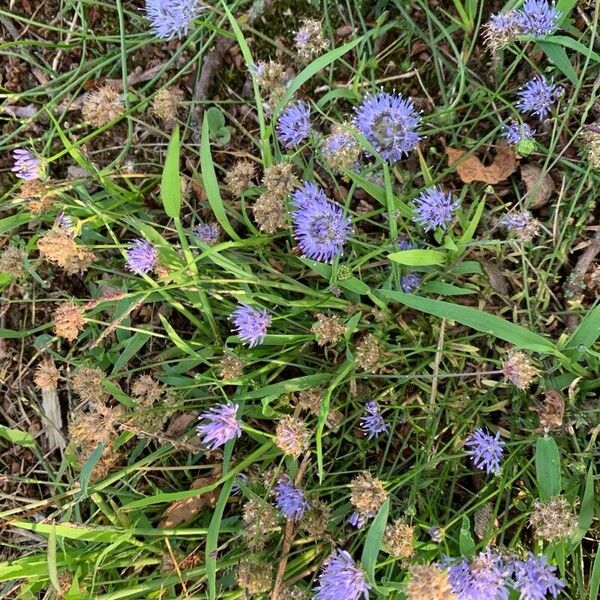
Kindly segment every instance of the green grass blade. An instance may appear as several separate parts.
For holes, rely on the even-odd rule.
[[[541,437],[536,440],[535,461],[538,488],[540,499],[544,502],[548,502],[560,493],[561,485],[560,456],[558,447],[554,439],[550,437]]]
[[[574,351],[578,351],[580,347],[591,348],[592,346],[600,336],[600,304],[590,311],[575,330],[566,343],[566,348]]]
[[[395,252],[388,255],[388,257],[391,261],[410,266],[418,266],[441,265],[445,263],[446,259],[446,253],[442,251],[430,249],[414,249]]]
[[[369,581],[372,585],[376,585],[375,574],[376,563],[388,518],[390,501],[388,498],[381,507],[376,516],[371,524],[367,533],[361,559],[361,563]]]
[[[172,132],[171,138],[168,147],[162,174],[160,194],[166,214],[173,219],[178,219],[180,214],[181,204],[181,190],[179,166],[180,154],[180,144],[179,127],[175,126]]]

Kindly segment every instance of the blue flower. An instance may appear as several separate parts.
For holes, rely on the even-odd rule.
[[[366,139],[385,160],[391,163],[401,159],[409,154],[416,146],[420,138],[416,130],[421,122],[421,118],[415,109],[412,99],[405,99],[399,95],[382,92],[376,95],[367,96],[361,105],[357,108],[354,123]]]
[[[18,148],[13,151],[14,166],[10,170],[15,173],[17,178],[28,181],[39,179],[42,174],[42,162],[39,158],[29,151],[21,148]]]
[[[360,529],[367,522],[368,516],[363,514],[358,511],[354,511],[347,520],[347,523],[356,528],[356,529]]]
[[[348,552],[338,549],[331,554],[325,563],[318,580],[318,585],[314,590],[316,594],[313,600],[358,600],[363,596],[368,600],[370,585],[366,583],[365,576],[362,570],[358,568]]]
[[[548,592],[555,599],[565,586],[564,582],[555,576],[556,567],[548,565],[546,557],[543,555],[537,557],[531,553],[526,561],[516,561],[512,564],[514,571],[514,587],[520,594],[520,600],[546,600]]]
[[[187,35],[190,24],[201,12],[203,8],[198,0],[146,0],[146,14],[156,35],[162,39],[169,40]]]
[[[454,200],[449,192],[446,194],[436,187],[431,187],[422,192],[414,201],[416,216],[412,219],[422,226],[425,232],[440,227],[445,230],[453,218],[453,213],[460,203]]]
[[[509,593],[507,577],[510,571],[504,564],[501,557],[488,549],[481,553],[470,562],[464,560],[448,568],[448,580],[458,600],[507,600]]]
[[[150,243],[141,239],[135,239],[127,251],[126,268],[134,273],[143,274],[149,273],[155,266],[158,258],[157,249]]]
[[[278,481],[275,487],[276,504],[282,516],[297,521],[302,517],[309,504],[305,497],[304,492],[298,488],[294,486],[289,476],[285,476]]]
[[[366,416],[361,417],[361,426],[364,432],[368,434],[367,437],[370,439],[377,437],[381,434],[388,431],[389,428],[382,416],[378,405],[376,401],[370,401],[366,403],[365,408]]]
[[[263,342],[272,320],[271,317],[266,309],[257,309],[242,302],[230,317],[234,325],[234,329],[242,341],[246,343],[251,348]]]
[[[197,427],[198,435],[202,438],[202,442],[210,449],[215,449],[223,445],[230,440],[240,436],[242,432],[240,422],[236,416],[239,406],[229,402],[219,406],[213,407],[199,416],[199,420],[207,421],[206,423]]]
[[[214,245],[219,241],[220,235],[220,230],[219,226],[215,223],[209,223],[201,221],[193,228],[194,235],[201,241],[209,245]]]
[[[309,137],[310,129],[310,109],[309,105],[302,101],[290,106],[283,111],[279,117],[277,124],[278,137],[286,149],[297,146]]]
[[[562,17],[562,13],[557,10],[554,3],[552,5],[546,0],[526,0],[521,10],[516,11],[516,21],[518,26],[522,33],[530,35],[537,38],[553,34],[558,28],[559,22]]]
[[[404,293],[412,293],[417,290],[420,286],[422,281],[420,275],[416,273],[412,272],[402,276],[400,283],[401,288]]]
[[[500,465],[504,452],[503,448],[504,444],[500,439],[500,435],[498,431],[494,437],[484,429],[479,428],[468,438],[464,445],[467,449],[467,454],[471,456],[474,464],[478,469],[485,470],[488,474],[493,473],[498,474],[500,471]]]
[[[548,82],[541,76],[536,76],[524,85],[518,93],[519,100],[516,105],[523,113],[529,112],[538,116],[542,121],[550,111],[555,102],[563,95],[564,89],[560,86],[553,83],[552,81]]]
[[[294,209],[291,214],[294,226],[294,233],[304,256],[317,261],[329,263],[336,257],[343,254],[343,247],[351,232],[350,218],[343,215],[342,208],[330,201],[326,196],[322,189],[312,182],[304,182],[302,186],[293,192],[291,205]]]
[[[522,141],[532,139],[535,135],[536,131],[527,124],[525,123],[520,123],[513,119],[510,123],[503,126],[503,135],[509,144],[517,144]]]

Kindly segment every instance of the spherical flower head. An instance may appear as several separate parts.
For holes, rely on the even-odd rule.
[[[229,402],[227,403],[213,407],[199,416],[200,421],[206,422],[197,426],[197,433],[202,439],[203,444],[212,450],[222,446],[231,439],[239,438],[242,432],[240,422],[237,417],[238,405]]]
[[[448,579],[454,593],[462,600],[508,600],[509,592],[507,581],[508,570],[504,564],[500,556],[488,549],[475,557],[470,563],[464,560],[448,568]]]
[[[413,565],[409,570],[412,577],[406,589],[408,600],[457,600],[457,596],[453,593],[448,580],[448,576],[447,572],[436,565]]]
[[[416,146],[420,138],[417,131],[422,119],[415,109],[413,101],[396,94],[382,92],[378,94],[367,96],[361,105],[357,108],[354,123],[362,134],[381,156],[385,160],[390,163],[397,161],[408,155]]]
[[[535,38],[543,37],[555,33],[562,17],[562,13],[556,9],[555,3],[550,4],[547,0],[526,0],[521,9],[516,12],[516,21],[521,33],[530,35]]]
[[[368,401],[365,406],[365,416],[362,417],[361,422],[361,427],[367,435],[368,439],[376,438],[383,433],[387,433],[389,429],[388,425],[384,420],[380,412],[379,406],[376,401]]]
[[[459,202],[454,200],[451,194],[442,192],[438,187],[431,187],[422,192],[414,201],[414,206],[416,214],[413,219],[416,223],[421,225],[425,231],[434,230],[438,228],[446,229],[452,221],[454,212],[459,205]]]
[[[499,223],[511,232],[515,233],[522,241],[530,241],[537,233],[539,227],[539,223],[527,210],[515,213],[507,213],[501,217]]]
[[[146,0],[146,14],[157,37],[167,40],[184,37],[188,32],[190,24],[199,15],[203,8],[198,0]]]
[[[531,139],[535,136],[535,130],[525,123],[520,123],[513,119],[509,124],[505,124],[503,128],[503,134],[508,143],[516,145],[520,143],[521,141]]]
[[[350,555],[344,550],[337,549],[330,556],[325,563],[318,580],[318,586],[314,589],[316,593],[313,600],[358,600],[362,597],[368,600],[370,585],[366,582],[364,573],[356,564]]]
[[[304,492],[298,488],[294,486],[289,476],[285,476],[278,481],[275,487],[275,495],[277,508],[282,516],[296,521],[300,520],[309,504],[305,497]]]
[[[310,129],[310,106],[306,103],[301,101],[290,106],[283,111],[279,117],[277,124],[278,137],[286,149],[298,146],[309,137]]]
[[[400,519],[386,526],[383,539],[384,546],[389,553],[396,558],[403,559],[407,558],[413,554],[414,548],[414,531],[412,527]]]
[[[402,235],[397,238],[396,243],[397,246],[399,250],[408,250],[415,249],[416,247],[406,236]]]
[[[258,309],[242,303],[237,308],[230,317],[234,325],[233,329],[239,336],[241,340],[251,348],[263,342],[268,328],[271,324],[271,317],[266,309]]]
[[[353,511],[347,520],[348,524],[358,529],[362,528],[369,518],[372,518],[373,515],[367,515],[363,514],[358,511]]]
[[[416,273],[408,273],[402,277],[400,282],[401,288],[404,293],[412,293],[416,291],[420,287],[421,283],[421,276]]]
[[[554,575],[556,567],[547,564],[547,558],[543,555],[537,557],[530,553],[529,558],[524,561],[515,561],[513,565],[514,573],[514,587],[520,594],[520,600],[545,600],[549,594],[555,599],[565,586],[564,582]]]
[[[331,134],[324,139],[321,150],[325,161],[332,170],[339,171],[350,168],[356,165],[361,153],[361,148],[356,138],[351,132],[353,128],[349,130],[339,126],[335,126]]]
[[[331,263],[334,258],[343,254],[343,247],[351,233],[350,217],[345,217],[341,208],[328,199],[322,189],[312,182],[304,182],[302,186],[292,193],[292,203],[293,210],[291,214],[294,226],[294,234],[305,257],[321,262]]]
[[[41,176],[43,171],[42,162],[39,158],[29,151],[21,148],[18,148],[13,151],[14,166],[10,170],[15,173],[17,178],[27,181],[38,180]]]
[[[356,476],[350,484],[350,502],[363,516],[370,518],[376,514],[384,503],[388,495],[383,486],[383,482],[375,478],[368,472],[363,472]]]
[[[321,22],[314,19],[304,19],[302,27],[294,33],[294,39],[299,59],[304,62],[307,62],[328,48],[329,44],[328,40],[324,37]]]
[[[221,231],[218,225],[213,222],[206,222],[200,221],[193,229],[193,233],[198,240],[209,245],[213,245],[219,242]]]
[[[308,449],[310,438],[310,433],[303,421],[288,415],[279,421],[276,428],[275,443],[285,454],[297,458]]]
[[[540,76],[536,76],[524,85],[517,94],[519,99],[516,105],[522,113],[531,113],[538,116],[542,120],[548,115],[555,102],[563,95],[564,89],[560,86],[553,83],[553,81],[548,82],[546,79]]]
[[[495,436],[480,427],[468,438],[464,445],[468,448],[467,454],[471,456],[474,464],[478,469],[485,470],[488,474],[492,473],[497,474],[500,472],[501,462],[504,452],[503,448],[504,444],[500,439],[500,434],[498,431]]]
[[[539,374],[539,370],[532,365],[527,355],[521,351],[511,351],[502,364],[502,370],[504,377],[518,388],[522,390],[527,390]]]
[[[520,28],[518,24],[518,15],[516,10],[495,14],[491,16],[489,21],[485,26],[485,42],[493,53],[512,42],[520,34]]]
[[[147,274],[154,268],[157,262],[158,256],[156,248],[150,243],[141,239],[135,239],[127,251],[126,268],[131,271],[138,274]]]
[[[534,503],[534,510],[530,516],[530,523],[534,529],[536,538],[552,542],[556,542],[569,537],[575,533],[577,529],[577,520],[568,502],[563,497],[557,497],[546,503],[536,500]]]

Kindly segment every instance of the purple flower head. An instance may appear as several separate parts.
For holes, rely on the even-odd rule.
[[[312,182],[304,182],[302,186],[292,193],[292,205],[294,209],[291,214],[294,226],[294,233],[304,256],[320,262],[331,263],[334,258],[343,254],[343,247],[351,232],[350,218],[343,215],[342,208],[328,199],[322,189]]]
[[[302,517],[309,504],[305,497],[304,492],[298,488],[294,486],[289,476],[285,476],[278,481],[275,487],[275,493],[276,503],[281,515],[287,518],[297,521]]]
[[[193,229],[194,235],[201,241],[209,245],[214,245],[219,241],[220,235],[220,228],[216,223],[212,223],[200,221]]]
[[[360,529],[366,522],[369,516],[363,514],[358,511],[354,511],[347,520],[347,523],[356,528],[356,529]]]
[[[156,36],[165,40],[170,40],[174,38],[180,38],[187,35],[190,24],[201,12],[203,8],[198,0],[146,0],[146,15],[149,20]]]
[[[412,293],[416,291],[420,286],[422,281],[420,275],[416,273],[412,272],[402,276],[400,283],[401,288],[404,293]]]
[[[39,179],[42,173],[42,162],[39,158],[29,151],[21,148],[18,148],[13,151],[14,166],[10,170],[15,173],[17,178],[29,181]]]
[[[242,493],[242,490],[241,486],[247,486],[249,481],[249,476],[244,473],[239,473],[235,478],[231,490],[231,495],[238,495]]]
[[[512,10],[510,11],[497,13],[490,16],[488,27],[495,32],[506,34],[514,34],[518,27],[518,16],[517,11]]]
[[[359,600],[361,596],[368,600],[370,585],[366,583],[365,576],[362,570],[358,568],[350,555],[346,551],[338,549],[334,551],[326,561],[318,579],[318,585],[315,589],[316,594],[313,600]]]
[[[310,131],[310,106],[306,103],[302,101],[290,106],[283,111],[279,117],[277,124],[278,137],[283,144],[285,148],[290,148],[298,145],[308,138]]]
[[[523,114],[529,112],[539,117],[542,121],[550,111],[555,102],[563,95],[564,89],[560,86],[553,83],[552,81],[548,82],[541,76],[536,76],[524,85],[518,93],[519,100],[516,105]]]
[[[234,325],[233,329],[239,336],[243,342],[251,348],[263,342],[267,332],[267,328],[271,325],[271,317],[266,309],[258,309],[243,303],[241,303],[232,314],[230,317]]]
[[[538,221],[532,217],[531,213],[527,211],[521,211],[519,212],[511,212],[505,213],[499,221],[500,224],[510,231],[516,234],[525,241],[531,240],[536,235],[539,225]]]
[[[500,465],[504,452],[503,448],[504,444],[500,439],[500,434],[498,431],[495,436],[490,434],[486,430],[479,428],[468,438],[463,446],[468,447],[467,454],[471,456],[474,464],[478,469],[485,470],[488,474],[493,473],[498,474],[500,471]]]
[[[147,274],[155,267],[158,257],[156,248],[150,243],[141,239],[135,239],[127,251],[126,268],[134,273],[143,274]]]
[[[494,553],[489,549],[481,553],[470,562],[464,560],[448,568],[448,579],[453,591],[459,600],[507,600],[509,595],[507,576],[509,571],[504,564],[500,556]]]
[[[197,426],[197,433],[202,439],[202,443],[212,450],[224,445],[227,441],[240,436],[242,432],[240,422],[237,417],[237,413],[239,406],[229,402],[227,403],[213,407],[199,416],[199,420],[206,421],[206,423]]]
[[[361,427],[367,435],[368,439],[376,438],[381,434],[388,431],[389,428],[382,416],[378,405],[376,401],[368,401],[365,406],[365,411],[366,415],[361,418]]]
[[[450,193],[445,193],[436,187],[431,187],[422,192],[414,201],[416,216],[412,219],[422,226],[425,232],[440,227],[445,230],[453,218],[453,213],[460,203],[454,200]]]
[[[527,124],[525,123],[520,123],[513,119],[510,123],[503,126],[503,134],[508,143],[515,145],[524,140],[532,139],[535,135],[536,131]]]
[[[402,235],[397,238],[396,243],[399,249],[402,250],[408,250],[415,249],[416,247],[406,236]]]
[[[530,553],[529,558],[523,561],[516,561],[512,564],[514,571],[514,588],[520,593],[519,600],[546,600],[548,592],[555,599],[565,586],[565,583],[555,576],[556,567],[548,565],[546,557],[543,555],[537,557]]]
[[[521,32],[537,38],[553,34],[558,28],[559,22],[562,17],[562,13],[557,10],[554,3],[550,4],[547,0],[526,0],[520,11],[516,11],[516,22]]]
[[[62,210],[56,217],[55,222],[56,226],[57,226],[68,235],[73,236],[73,221],[71,217],[67,215],[66,216]]]
[[[308,45],[311,40],[311,33],[308,28],[302,27],[298,31],[294,32],[294,42],[297,47],[303,47]]]
[[[361,105],[357,108],[354,123],[366,139],[385,160],[391,163],[401,159],[409,154],[417,144],[420,138],[416,130],[421,122],[421,118],[415,109],[413,101],[396,94],[382,92],[378,94],[367,96]]]

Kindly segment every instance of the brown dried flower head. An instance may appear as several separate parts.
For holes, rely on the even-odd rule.
[[[238,161],[228,173],[226,177],[226,183],[231,194],[235,196],[240,196],[243,192],[249,188],[255,175],[255,168],[253,163],[249,161]]]
[[[281,64],[271,60],[267,62],[261,61],[256,65],[255,78],[257,83],[264,93],[267,98],[266,108],[272,111],[283,98],[285,94],[287,82],[289,77],[284,68]]]
[[[297,458],[308,449],[310,440],[310,432],[301,420],[289,415],[281,419],[278,423],[276,428],[275,443],[285,454]]]
[[[168,88],[161,88],[154,97],[152,104],[152,112],[159,118],[164,121],[170,121],[176,119],[178,109],[183,100],[184,96],[182,90],[176,87],[172,87]]]
[[[412,577],[407,587],[407,596],[408,600],[457,600],[456,596],[453,592],[450,584],[448,580],[448,575],[446,571],[441,569],[432,563],[431,565],[415,565],[410,568],[410,572]]]
[[[541,402],[537,401],[532,408],[538,415],[540,424],[545,432],[562,427],[565,407],[564,399],[561,393],[557,390],[550,389],[543,392],[544,398]]]
[[[308,62],[329,48],[329,42],[324,35],[321,22],[314,19],[303,19],[303,25],[294,35],[295,45],[299,59],[303,62]]]
[[[350,499],[351,503],[361,515],[369,518],[375,515],[379,510],[387,498],[387,494],[381,481],[375,478],[368,472],[363,472],[355,477],[350,484]]]
[[[527,390],[539,374],[539,370],[530,363],[529,359],[525,353],[520,351],[514,351],[509,353],[507,358],[502,365],[502,372],[507,381],[511,382],[518,388],[522,390]]]
[[[313,415],[318,416],[319,414],[323,396],[323,391],[318,388],[312,388],[300,391],[296,399],[296,404],[301,411],[306,411]]]
[[[398,559],[405,559],[412,555],[414,548],[414,532],[413,528],[402,520],[400,519],[388,525],[385,530],[383,539],[384,545],[389,554]]]
[[[331,510],[328,504],[318,499],[311,499],[309,507],[304,513],[300,521],[299,526],[303,530],[309,535],[316,538],[321,537],[327,530],[331,516]]]
[[[381,369],[381,365],[386,353],[384,348],[379,343],[373,334],[368,333],[357,344],[355,353],[357,366],[368,372],[376,373]]]
[[[44,182],[39,180],[32,180],[30,181],[24,181],[19,191],[19,196],[28,202],[27,207],[32,213],[39,214],[45,212],[51,209],[54,203],[53,200],[55,193],[51,188],[48,182]]]
[[[281,230],[286,229],[288,225],[287,218],[287,212],[281,198],[266,192],[258,197],[255,201],[253,207],[253,213],[260,230],[269,234],[273,234]]]
[[[102,387],[102,383],[106,377],[105,373],[101,369],[94,367],[82,366],[75,371],[71,380],[71,384],[74,392],[84,401],[97,405],[103,405],[106,401],[107,395]]]
[[[277,529],[278,525],[278,518],[277,511],[269,504],[258,498],[252,498],[245,503],[242,512],[242,520],[244,524],[244,536],[246,543],[250,550],[255,551],[261,550],[265,545],[268,537],[270,533]]]
[[[341,321],[339,317],[334,315],[327,315],[323,313],[316,314],[317,320],[311,327],[311,331],[315,334],[316,340],[319,346],[323,346],[327,344],[334,344],[342,337],[346,330],[346,326]]]
[[[577,529],[577,520],[568,502],[562,497],[556,497],[548,503],[543,503],[537,499],[534,503],[534,510],[530,516],[530,524],[534,528],[536,537],[545,541],[554,542],[569,537],[574,534]]]
[[[356,128],[351,125],[340,126],[340,124],[333,127],[330,135],[325,138],[323,142],[323,157],[328,166],[334,171],[340,171],[351,168],[359,159],[362,149],[355,136]],[[336,142],[334,146],[335,150],[327,151],[331,142]]]
[[[295,187],[299,186],[299,181],[293,171],[293,165],[289,163],[279,163],[271,166],[266,169],[263,179],[263,184],[272,196],[282,199],[289,195]]]
[[[22,277],[25,273],[24,263],[26,256],[23,250],[14,245],[8,244],[2,251],[0,255],[0,272],[7,274],[17,279]]]
[[[37,245],[41,256],[50,262],[59,266],[65,270],[68,274],[75,274],[86,270],[95,257],[93,253],[86,249],[78,246],[70,235],[61,229],[55,228],[48,232],[48,234],[38,240]]]
[[[122,100],[122,96],[118,90],[112,85],[106,85],[99,89],[88,93],[84,99],[82,107],[82,114],[85,121],[95,127],[100,127],[116,119],[124,113],[124,106]]]
[[[69,341],[74,341],[83,329],[85,324],[85,320],[82,312],[77,306],[70,302],[63,302],[55,311],[53,320],[55,333],[60,337],[64,338]]]
[[[236,575],[236,581],[239,586],[251,594],[261,594],[259,593],[270,591],[272,587],[273,577],[273,565],[269,563],[252,558],[241,560]]]
[[[224,381],[229,381],[239,379],[243,374],[244,362],[237,355],[230,353],[226,353],[219,362],[218,369],[218,377]]]
[[[148,405],[154,404],[161,396],[164,390],[163,386],[151,377],[150,375],[145,374],[138,377],[133,383],[131,387],[131,393],[139,404]]]
[[[50,358],[44,358],[39,364],[36,369],[34,380],[37,387],[42,390],[56,389],[59,376],[59,372],[55,365],[54,361]]]

